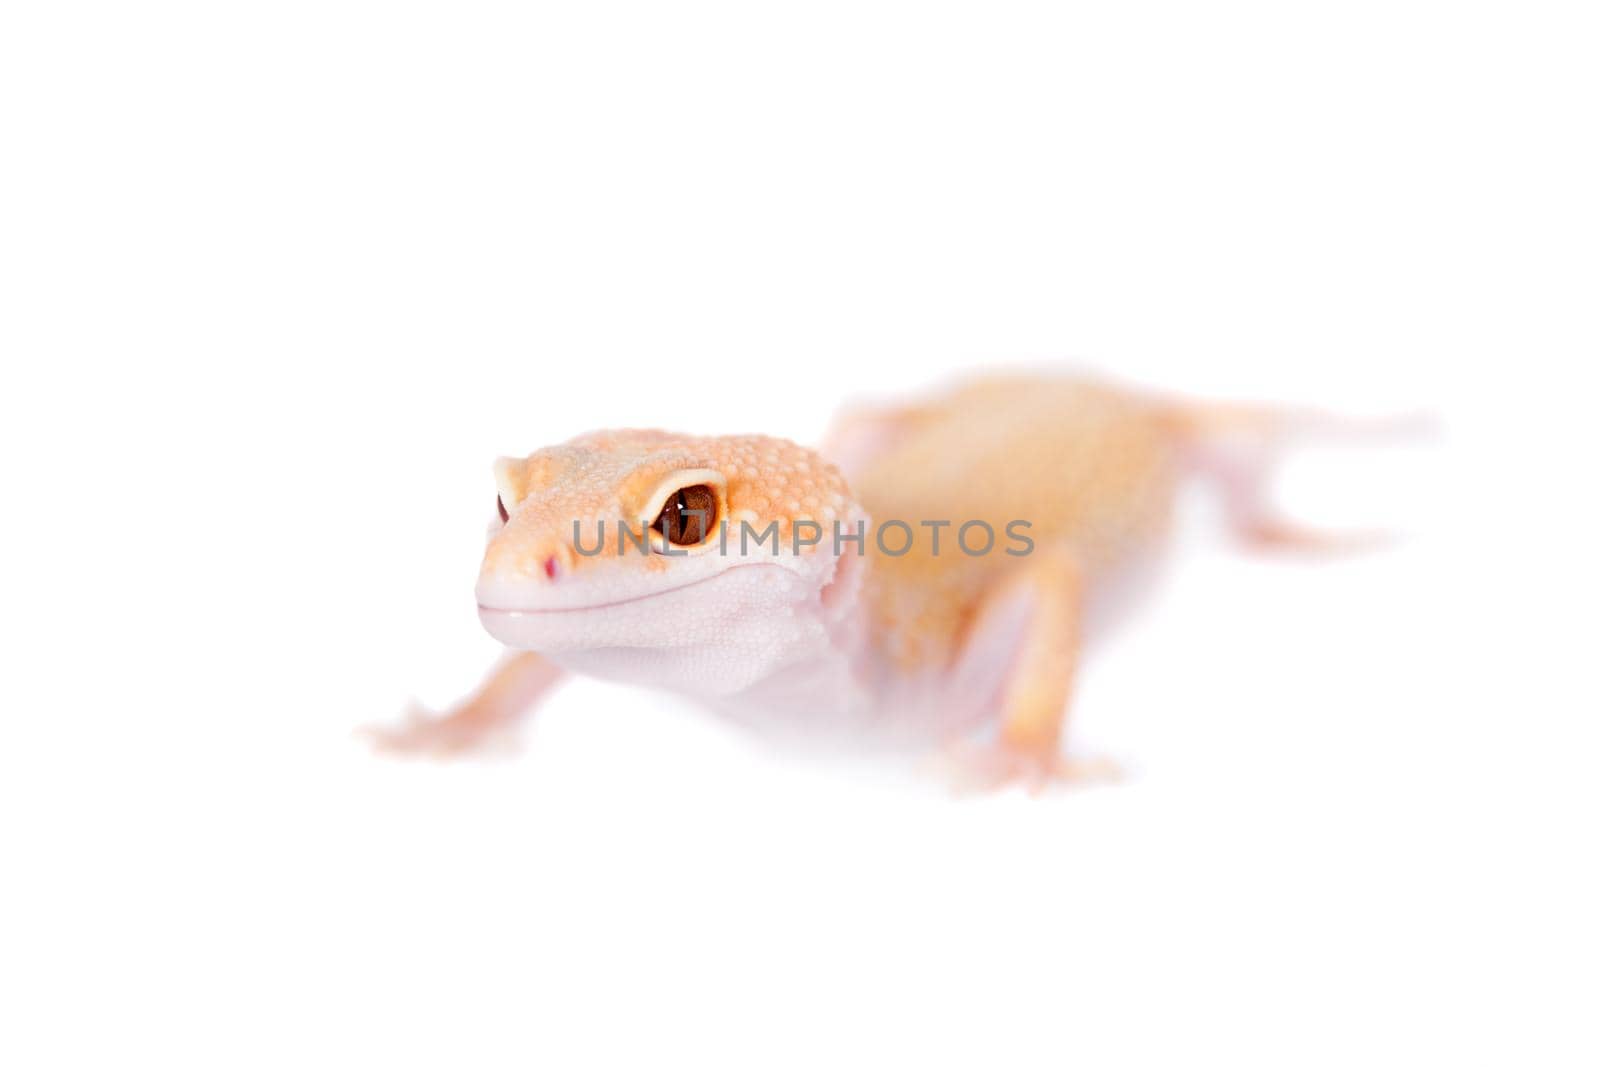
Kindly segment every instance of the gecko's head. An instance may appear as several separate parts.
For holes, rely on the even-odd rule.
[[[560,664],[588,673],[714,695],[738,691],[786,662],[841,609],[849,556],[835,551],[835,522],[849,535],[860,518],[840,472],[811,450],[780,439],[757,436],[693,437],[654,431],[608,431],[496,463],[497,514],[476,587],[481,619],[490,633],[508,646],[539,651]]]

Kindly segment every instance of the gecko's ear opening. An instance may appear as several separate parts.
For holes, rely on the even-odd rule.
[[[502,508],[513,509],[523,500],[527,490],[527,462],[522,458],[500,457],[495,460],[493,471],[496,488]]]

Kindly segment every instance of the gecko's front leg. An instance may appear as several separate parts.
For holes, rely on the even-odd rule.
[[[1073,759],[1061,753],[1061,741],[1079,656],[1083,584],[1081,571],[1070,551],[1059,549],[1040,552],[985,598],[975,632],[981,632],[984,618],[1015,611],[1020,597],[1024,620],[1017,643],[1007,650],[1011,658],[1002,689],[999,733],[993,742],[966,744],[954,751],[957,787],[996,789],[1018,781],[1036,790],[1052,783],[1103,781],[1118,777],[1117,767],[1108,761]]]
[[[368,727],[363,731],[379,751],[409,755],[424,755],[442,758],[484,751],[508,743],[514,728],[561,677],[561,670],[533,652],[506,653],[477,690],[443,715],[435,715],[418,708],[411,709],[405,721],[397,725]]]

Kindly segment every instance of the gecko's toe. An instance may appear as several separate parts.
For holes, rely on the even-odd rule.
[[[944,775],[952,790],[959,795],[994,792],[1017,785],[1036,795],[1052,787],[1100,785],[1120,781],[1124,776],[1121,767],[1113,760],[1103,757],[1067,757],[1053,751],[1040,751],[1001,744],[983,744],[968,742],[946,748],[942,760]]]
[[[457,716],[435,714],[415,703],[407,708],[402,722],[394,725],[372,725],[360,728],[356,733],[376,751],[385,755],[446,760],[467,756],[511,754],[517,750],[517,739],[509,729],[485,729],[480,723],[464,722]]]

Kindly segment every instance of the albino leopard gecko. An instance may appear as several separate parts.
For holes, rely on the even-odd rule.
[[[650,430],[601,431],[496,464],[497,512],[475,590],[483,625],[511,651],[477,692],[448,713],[372,731],[384,750],[446,754],[477,748],[515,722],[567,671],[667,689],[768,735],[828,738],[857,750],[885,742],[960,743],[969,778],[987,784],[1079,778],[1097,767],[1061,752],[1063,726],[1091,605],[1165,538],[1176,486],[1187,473],[1219,487],[1226,513],[1241,539],[1260,546],[1340,547],[1351,543],[1290,525],[1268,511],[1262,489],[1272,447],[1305,416],[1239,406],[1184,402],[1084,379],[1035,376],[978,380],[924,401],[842,415],[819,451],[766,435],[696,436]]]

